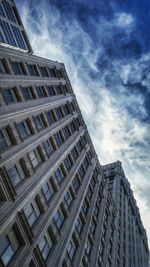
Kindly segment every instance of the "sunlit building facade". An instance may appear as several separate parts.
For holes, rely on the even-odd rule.
[[[1,19],[0,62],[0,183],[0,266],[17,267],[44,267],[95,266],[106,267],[113,266],[115,252],[117,245],[114,246],[114,234],[116,230],[117,211],[114,198],[108,188],[110,184],[99,162],[66,72],[64,64],[33,55],[31,46],[14,2],[9,0],[2,0],[0,4]],[[142,231],[143,240],[146,238]],[[139,267],[148,267],[143,265]],[[139,265],[131,265],[137,267]]]

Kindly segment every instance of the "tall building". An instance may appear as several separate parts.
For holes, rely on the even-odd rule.
[[[118,161],[113,163],[103,166],[103,171],[106,179],[108,183],[108,189],[112,196],[116,207],[117,213],[116,211],[115,228],[113,242],[113,252],[112,267],[123,266],[128,267],[137,266],[143,267],[148,265],[149,253],[146,232],[142,224],[138,208],[136,202],[133,195],[133,191],[131,190],[130,185],[125,175],[120,162]]]
[[[1,23],[0,86],[0,177],[0,266],[17,267],[46,267],[73,266],[78,267],[89,266],[94,267],[98,266],[105,267],[113,266],[117,245],[114,246],[114,239],[118,217],[117,205],[109,189],[110,183],[103,173],[89,135],[66,72],[64,64],[38,57],[32,54],[32,49],[14,2],[9,0],[2,0],[0,4]],[[146,240],[143,229],[140,240]],[[147,261],[145,266],[132,265],[132,267],[148,267]],[[140,259],[144,261],[145,250]],[[143,250],[148,248],[143,246]],[[115,240],[115,244],[119,241]]]

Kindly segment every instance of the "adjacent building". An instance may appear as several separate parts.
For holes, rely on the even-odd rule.
[[[118,208],[115,196],[110,189],[110,181],[106,175],[107,166],[102,168],[99,162],[66,72],[64,64],[32,55],[32,49],[14,2],[9,0],[2,0],[0,4],[1,31],[0,40],[0,124],[0,267],[31,267],[88,266],[95,267],[123,266],[147,267],[147,250],[146,235],[135,207],[136,212],[131,220],[139,220],[134,237],[138,239],[141,245],[136,248],[139,251],[143,250],[137,259],[135,251],[135,244],[131,242],[132,251],[129,260],[130,265],[124,265],[124,257],[130,252],[124,252],[124,244],[115,237],[116,231],[129,237],[132,230],[126,234],[124,226],[119,227],[120,219],[118,213],[122,212],[122,206]],[[130,204],[128,209],[132,215],[132,208]],[[130,196],[131,190],[128,190],[129,196],[133,200],[132,194]],[[120,252],[118,252],[119,243],[121,247]]]
[[[118,161],[113,163],[103,166],[103,171],[106,179],[108,183],[108,189],[112,196],[117,210],[116,214],[115,225],[115,230],[113,242],[113,253],[112,266],[115,267],[123,266],[126,267],[130,267],[134,266],[141,267],[148,266],[149,253],[147,240],[145,228],[144,230],[136,202],[133,195],[133,192],[121,166],[121,162]]]

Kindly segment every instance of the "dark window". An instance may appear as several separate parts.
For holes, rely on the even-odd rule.
[[[54,135],[55,140],[59,148],[63,143],[64,141],[62,135],[60,131]]]
[[[53,68],[49,68],[50,75],[52,78],[56,78],[57,76],[55,70]]]
[[[12,183],[15,188],[25,177],[25,174],[22,168],[21,164],[18,163],[18,164],[14,166],[7,170],[8,176]]]
[[[59,120],[64,117],[64,115],[61,107],[59,107],[55,109],[57,117],[58,121]]]
[[[1,130],[0,131],[0,152],[2,152],[8,148],[6,147],[10,147],[12,144],[12,142],[8,133],[7,129],[6,128]]]
[[[0,73],[4,73],[3,74],[7,73],[7,71],[3,60],[1,58],[0,60]]]
[[[79,155],[76,147],[74,147],[71,152],[73,158],[76,162],[76,158],[77,159]]]
[[[83,224],[80,218],[81,217],[77,218],[77,220],[75,226],[76,229],[79,234],[80,234],[82,230]]]
[[[85,253],[89,256],[91,249],[92,246],[90,241],[88,239],[85,245]]]
[[[26,47],[22,33],[19,28],[13,25],[11,25],[11,27],[17,41],[18,46],[17,44],[17,46],[22,49],[28,49]]]
[[[26,74],[23,68],[22,63],[18,62],[11,62],[12,67],[15,75],[26,75]]]
[[[91,199],[92,195],[92,191],[90,187],[88,187],[87,194],[88,198]]]
[[[37,93],[40,99],[41,98],[46,97],[46,93],[44,87],[42,86],[38,86],[40,87],[36,87]]]
[[[65,218],[64,219],[64,215],[62,211],[63,210],[58,210],[54,216],[54,220],[56,225],[57,225],[58,229],[60,229],[63,223]]]
[[[12,33],[10,26],[7,22],[0,20],[0,24],[2,29],[3,35],[4,35],[6,39],[6,43],[11,44],[9,45],[17,46],[17,44]],[[2,37],[2,41],[5,42],[3,37],[1,36]]]
[[[49,201],[53,195],[54,194],[54,190],[51,184],[50,185],[47,183],[43,186],[42,190],[45,197],[47,201]]]
[[[68,171],[70,171],[71,167],[72,169],[73,163],[70,156],[67,156],[64,161],[65,166]]]
[[[78,191],[80,185],[79,184],[77,177],[75,177],[72,182],[73,187],[76,192]]]
[[[46,67],[40,66],[39,68],[42,76],[44,77],[48,77],[48,73],[47,72]]]
[[[40,131],[45,127],[44,124],[43,120],[41,115],[36,115],[38,116],[33,117],[37,130]]]
[[[3,0],[2,3],[3,6],[8,19],[12,21],[16,22],[16,20],[12,9],[10,4],[6,1]]]
[[[88,207],[87,202],[84,200],[82,207],[82,209],[85,215],[87,213]]]
[[[12,229],[10,233],[6,236],[1,235],[0,240],[0,245],[1,243],[0,250],[0,261],[2,262],[3,266],[8,266],[8,265],[13,258],[20,246],[20,244],[16,234],[14,230]]]
[[[32,88],[28,87],[24,88],[21,88],[23,95],[26,101],[31,100],[35,98],[32,91]]]
[[[2,5],[2,1],[0,4],[0,15],[5,17],[5,15]]]
[[[21,138],[24,139],[30,136],[31,134],[31,130],[30,129],[27,121],[23,121],[17,124],[17,128]]]
[[[44,146],[45,149],[48,156],[52,155],[54,151],[54,146],[51,140],[49,139],[43,142]]]
[[[29,73],[31,76],[38,76],[37,69],[36,71],[36,66],[34,65],[29,64],[27,65]]]
[[[73,121],[70,123],[70,127],[73,134],[76,130],[76,127]]]
[[[6,89],[2,90],[2,93],[4,97],[4,99],[7,104],[17,102],[18,101],[15,90],[13,89],[15,88],[9,88],[11,89]]]
[[[85,157],[84,161],[83,162],[86,170],[88,168],[89,164],[89,162],[87,158]]]
[[[63,93],[62,89],[60,85],[56,86],[55,86],[57,94],[60,95],[58,94],[63,94]]]
[[[96,226],[94,222],[93,223],[93,219],[90,224],[90,230],[92,234],[94,234]]]
[[[26,217],[31,228],[33,225],[34,225],[38,218],[40,214],[40,211],[36,203],[35,204],[35,208],[31,202],[24,210]]]
[[[76,249],[76,245],[74,241],[72,240],[70,240],[67,246],[67,253],[70,259],[72,260],[75,254]]]
[[[29,152],[31,153],[28,153],[30,160],[34,168],[35,168],[40,165],[40,164],[42,161],[41,155],[40,154],[38,150],[39,149],[34,149],[36,150]]]
[[[67,104],[63,106],[63,109],[66,116],[70,114],[71,113]]]
[[[68,93],[69,91],[67,85],[63,85],[63,88],[64,92]]]
[[[56,120],[54,114],[55,113],[51,110],[47,112],[46,113],[46,114],[48,121],[50,125],[54,123]]]
[[[80,140],[77,144],[77,147],[80,153],[83,149],[83,146]]]
[[[79,174],[81,178],[83,178],[85,174],[85,171],[82,165],[81,166],[78,171]]]
[[[53,86],[47,86],[47,88],[49,96],[53,96],[56,95],[56,94],[55,90]]]
[[[68,207],[70,206],[73,200],[73,198],[70,192],[71,191],[67,191],[67,192],[64,197],[66,203]]]
[[[40,250],[44,260],[46,260],[48,257],[52,248],[53,244],[52,240],[49,236],[48,241],[47,238],[44,236],[40,241],[38,244]]]
[[[54,172],[55,174],[55,176],[59,184],[64,180],[65,176],[63,172],[61,167],[59,168]]]
[[[66,139],[67,140],[71,135],[71,133],[68,125],[64,127],[63,130],[64,135]]]

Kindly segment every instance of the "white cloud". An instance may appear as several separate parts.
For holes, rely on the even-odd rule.
[[[127,27],[133,26],[134,22],[134,17],[133,19],[132,15],[128,14],[123,12],[124,13],[117,13],[116,16],[116,23],[119,25],[117,26],[124,27],[126,28]]]
[[[26,5],[20,5],[20,9],[25,27],[29,35],[35,54],[60,62],[64,62],[72,85],[77,97],[78,102],[85,119],[101,163],[103,164],[120,159],[123,163],[124,169],[131,183],[136,195],[144,224],[147,228],[149,237],[150,237],[150,230],[148,224],[148,219],[150,222],[150,215],[146,197],[144,193],[149,186],[150,188],[150,182],[148,178],[150,160],[148,154],[148,147],[146,151],[146,139],[148,139],[150,130],[146,124],[144,125],[139,121],[131,116],[129,112],[125,107],[132,107],[145,116],[145,111],[142,97],[130,94],[126,95],[122,86],[120,86],[118,95],[110,92],[105,85],[101,76],[96,80],[91,79],[88,73],[87,65],[93,70],[98,71],[96,65],[99,54],[103,52],[103,47],[99,43],[99,50],[93,51],[91,38],[84,31],[77,21],[72,21],[71,25],[67,24],[61,25],[61,30],[59,26],[60,14],[52,5],[50,9],[42,8],[37,6],[37,11],[40,15],[40,22],[33,19],[29,12],[28,6],[29,2],[26,2]],[[141,78],[142,73],[139,69],[139,61],[124,65],[119,61],[115,63],[116,70],[126,84],[131,76],[133,80]],[[121,27],[128,27],[134,24],[134,20],[131,15],[121,13],[116,15],[116,23]],[[103,34],[103,25],[110,24],[109,28],[111,29],[111,21],[99,24],[99,34]],[[142,144],[140,146],[133,145],[136,143]],[[73,60],[76,55],[78,56],[77,60]],[[144,83],[148,82],[148,78]]]

